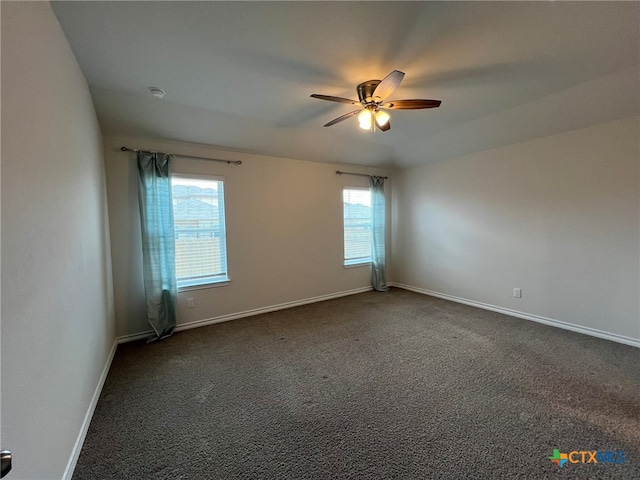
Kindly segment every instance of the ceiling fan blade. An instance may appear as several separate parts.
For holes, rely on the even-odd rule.
[[[376,127],[381,131],[386,131],[390,130],[390,120],[389,120],[382,125],[380,125],[376,118]]]
[[[379,102],[385,99],[390,96],[393,92],[400,84],[405,74],[402,71],[394,70],[385,77],[375,89],[372,95],[372,99],[377,102]]]
[[[348,113],[336,118],[333,120],[324,125],[324,127],[328,127],[345,120],[361,112],[361,110],[357,110]]]
[[[440,106],[441,100],[410,99],[412,100],[398,100],[394,101],[386,102],[380,106],[380,108],[389,109],[415,109],[436,108]]]
[[[358,101],[347,99],[342,97],[338,97],[325,95],[316,94],[312,94],[311,97],[324,100],[342,103],[353,104],[360,104],[360,102]]]

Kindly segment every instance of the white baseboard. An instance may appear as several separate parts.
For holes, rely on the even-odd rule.
[[[295,301],[278,304],[215,317],[200,320],[177,325],[175,331],[181,331],[247,317],[300,306],[351,295],[363,293],[374,289],[370,286],[330,294],[313,297]],[[150,329],[149,331],[117,337],[118,344],[145,339],[154,332]]]
[[[500,313],[519,318],[529,320],[551,326],[584,334],[640,348],[640,340],[625,336],[611,333],[562,321],[510,309],[454,296],[394,282],[389,282],[388,285],[423,294],[448,300]]]
[[[62,478],[64,480],[71,480],[74,471],[94,413],[96,407],[111,365],[113,359],[115,354],[118,343],[116,339],[113,344],[104,366],[103,370],[99,379],[84,419],[77,439],[72,451],[72,453]]]
[[[116,337],[116,343],[121,344],[141,340],[148,338],[152,333],[153,335],[153,330],[150,330],[143,332]]]

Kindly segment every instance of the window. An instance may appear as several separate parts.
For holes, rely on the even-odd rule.
[[[344,244],[344,266],[371,263],[372,218],[371,199],[371,195],[368,188],[346,187],[343,191]]]
[[[172,193],[176,247],[176,274],[178,288],[197,286],[228,281],[227,268],[224,196],[224,183],[222,178],[206,176],[184,175],[172,175]]]

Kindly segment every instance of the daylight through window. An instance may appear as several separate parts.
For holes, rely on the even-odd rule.
[[[222,178],[206,176],[172,176],[172,190],[175,234],[176,242],[176,272],[178,288],[203,285],[219,282],[228,281],[227,268],[224,196],[224,183]]]
[[[344,245],[344,265],[355,265],[371,262],[372,217],[370,189],[366,188],[348,187],[343,190]]]

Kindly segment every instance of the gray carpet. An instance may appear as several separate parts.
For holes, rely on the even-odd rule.
[[[186,331],[156,344],[132,343],[119,346],[77,464],[73,479],[445,479],[640,478],[640,353],[639,349],[394,288],[388,293],[371,292]],[[625,453],[625,463],[566,463],[562,468],[548,460],[556,448],[562,452],[595,450]]]

